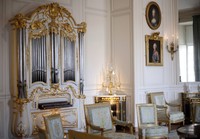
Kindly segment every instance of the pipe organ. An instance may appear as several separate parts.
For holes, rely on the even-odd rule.
[[[84,82],[84,76],[83,72],[84,64],[83,58],[84,54],[83,42],[83,38],[86,31],[86,23],[84,22],[77,24],[69,11],[57,3],[52,3],[40,6],[33,11],[31,11],[27,14],[18,14],[10,20],[13,30],[12,28],[11,63],[11,89],[13,104],[12,133],[18,137],[31,137],[37,134],[38,128],[44,126],[43,115],[54,113],[60,113],[64,127],[71,128],[81,128],[83,121],[82,122],[83,110],[83,100],[85,96],[83,92]]]

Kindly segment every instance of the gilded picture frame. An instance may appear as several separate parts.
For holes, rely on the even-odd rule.
[[[150,35],[145,35],[145,39],[146,51],[146,66],[163,66],[163,37],[159,36],[159,32],[157,32]]]
[[[153,2],[148,3],[147,7],[146,8],[146,20],[149,27],[154,30],[158,29],[161,23],[161,11],[159,5],[155,2],[151,1]]]

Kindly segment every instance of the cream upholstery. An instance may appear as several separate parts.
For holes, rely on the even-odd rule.
[[[62,125],[62,123],[61,119],[60,114],[56,114],[52,115],[49,115],[44,117],[45,124],[47,132],[49,135],[49,139],[63,139],[64,137],[64,133]]]
[[[124,133],[112,132],[107,132],[109,133],[105,133],[104,136],[105,137],[111,139],[135,139],[135,136],[131,134]]]
[[[100,128],[104,128],[106,130],[112,130],[113,126],[112,128],[113,124],[112,126],[111,113],[108,111],[110,111],[109,107],[99,107],[98,109],[94,108],[92,108],[88,111],[90,116],[90,122],[94,125],[96,125],[100,127]],[[94,130],[93,132],[95,132]]]
[[[155,124],[155,118],[156,118],[154,114],[154,113],[150,116],[146,116],[149,114],[153,112],[154,111],[154,107],[140,107],[140,113],[144,113],[140,115],[141,119],[140,117],[141,121],[141,123],[144,124]]]
[[[113,117],[111,113],[111,107],[110,103],[98,103],[94,104],[91,104],[85,105],[85,110],[86,124],[86,128],[88,133],[99,134],[99,135],[113,139],[135,139],[135,136],[131,133],[133,133],[133,127],[131,123],[127,123],[122,121],[120,121],[114,118]],[[116,133],[115,130],[115,125],[120,125],[125,127],[129,127],[130,131],[131,134],[123,133]]]
[[[45,127],[43,128],[38,127],[39,132],[38,134],[40,139],[64,139],[66,138],[66,134],[64,132],[61,119],[60,114],[51,114],[53,115],[48,115],[44,116]]]
[[[167,138],[168,134],[168,128],[165,126],[158,126],[157,120],[156,105],[152,104],[136,104],[137,110],[137,114],[139,133],[139,138],[145,139],[146,138]]]
[[[151,103],[156,104],[157,108],[158,121],[161,123],[163,122],[167,124],[168,124],[169,130],[170,132],[171,128],[171,124],[174,123],[178,123],[182,122],[184,126],[184,121],[185,119],[184,114],[181,110],[181,105],[171,104],[166,102],[165,100],[164,93],[162,92],[157,92],[155,93],[150,93],[150,99]],[[178,111],[170,111],[169,107],[174,107],[178,108]]]
[[[163,127],[159,126],[153,126],[151,127],[143,127],[139,129],[140,135],[142,136],[151,137],[155,137],[159,136],[166,135],[166,138],[168,134],[168,130],[167,127],[161,126]]]

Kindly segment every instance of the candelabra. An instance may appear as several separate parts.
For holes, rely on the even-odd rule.
[[[103,77],[104,75],[103,79],[104,78],[103,80],[102,87],[104,91],[108,92],[109,95],[112,95],[114,91],[118,91],[120,88],[120,84],[121,86],[119,76],[117,75],[113,67],[112,66],[108,68],[107,67],[106,72],[105,70]]]

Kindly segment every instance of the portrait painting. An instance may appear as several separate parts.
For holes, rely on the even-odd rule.
[[[161,23],[161,12],[159,6],[156,2],[151,2],[147,5],[146,10],[146,20],[149,27],[154,30],[158,28],[159,28],[159,27]]]
[[[146,50],[146,65],[149,66],[163,66],[163,37],[157,36],[160,34],[156,33],[151,34],[153,35],[147,35],[145,36]]]

